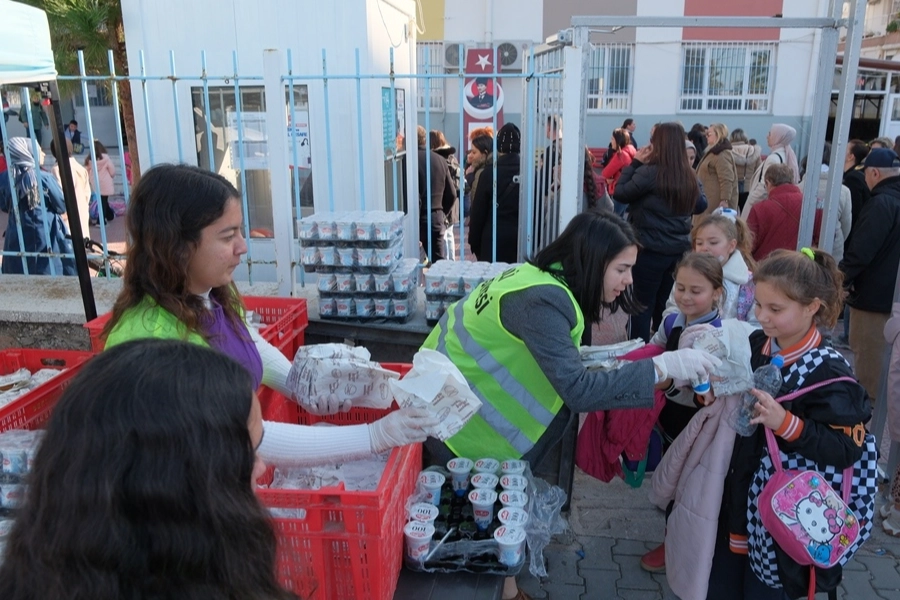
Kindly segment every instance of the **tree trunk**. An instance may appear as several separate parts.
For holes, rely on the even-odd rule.
[[[129,81],[118,82],[118,93],[125,129],[125,135],[131,163],[132,178],[131,185],[136,185],[141,177],[141,163],[137,138],[132,97],[131,85]],[[123,24],[121,14],[117,14],[113,18],[109,28],[111,33],[110,42],[116,67],[116,73],[125,77],[129,74]]]

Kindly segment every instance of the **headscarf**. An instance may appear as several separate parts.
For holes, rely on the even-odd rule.
[[[7,146],[9,162],[12,166],[16,192],[19,199],[24,199],[28,210],[36,208],[41,202],[41,194],[38,185],[39,180],[34,170],[34,159],[30,147],[30,139],[22,137],[13,137],[9,139]]]
[[[799,171],[799,167],[796,155],[789,144],[795,139],[796,131],[793,127],[785,124],[777,123],[772,125],[769,132],[771,137],[770,146],[772,150],[784,149],[786,158],[786,163],[790,168],[793,174],[793,183],[796,184],[800,181]]]

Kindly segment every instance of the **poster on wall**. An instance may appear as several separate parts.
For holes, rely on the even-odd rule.
[[[238,113],[229,109],[227,113],[227,130],[226,134],[229,141],[231,158],[231,168],[238,170],[242,167],[248,170],[268,168],[268,156],[265,112],[252,112],[244,111],[240,113],[241,136],[238,135]],[[243,155],[243,164],[240,162]]]
[[[393,101],[390,87],[382,87],[383,150],[385,159],[402,156],[406,152],[405,129],[406,114],[405,103],[405,90],[394,88]]]
[[[287,130],[288,136],[288,147],[289,161],[292,167],[295,166],[307,169],[311,168],[311,154],[309,132],[309,116],[308,111],[302,111],[294,110],[294,116],[296,120],[292,124],[290,111],[288,111],[287,118],[288,126]],[[294,145],[296,142],[296,165],[294,165]]]
[[[466,58],[466,73],[475,75],[466,79],[464,85],[464,92],[465,98],[463,105],[465,131],[467,136],[475,129],[492,125],[496,111],[496,125],[498,129],[503,125],[503,115],[504,93],[500,78],[491,79],[491,74],[495,72],[495,67],[493,63],[493,50],[489,48],[467,49]]]

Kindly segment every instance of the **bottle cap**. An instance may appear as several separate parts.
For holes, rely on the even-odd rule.
[[[693,385],[693,391],[698,394],[703,394],[709,392],[711,388],[710,381],[703,381]]]
[[[782,368],[784,365],[784,357],[779,354],[773,356],[771,360],[770,364],[774,365],[779,368]]]

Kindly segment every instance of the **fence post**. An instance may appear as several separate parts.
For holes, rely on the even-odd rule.
[[[285,93],[281,72],[282,67],[281,52],[273,49],[266,49],[263,56],[268,160],[271,182],[276,280],[280,297],[293,295],[295,283],[293,271],[294,260],[293,251],[293,235],[294,221],[292,213],[290,189],[290,163],[288,159],[287,136],[287,123],[285,111]]]
[[[565,127],[561,145],[561,161],[558,234],[562,232],[571,219],[580,211],[583,185],[584,159],[584,126],[586,98],[584,91],[587,74],[586,47],[588,43],[588,30],[584,27],[575,27],[573,31],[573,45],[563,48],[563,72],[562,89],[563,123]]]

